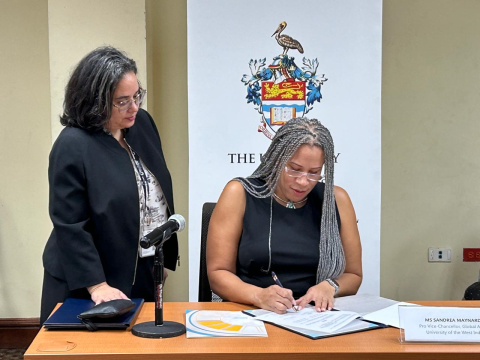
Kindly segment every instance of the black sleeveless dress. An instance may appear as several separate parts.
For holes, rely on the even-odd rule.
[[[298,298],[304,295],[310,287],[316,284],[316,276],[319,258],[320,221],[321,219],[324,187],[324,183],[318,183],[309,195],[306,203],[303,207],[296,209],[289,209],[273,200],[271,247],[271,266],[270,270],[275,272],[285,288],[292,289],[294,298]],[[275,284],[270,272],[266,272],[269,262],[269,251],[268,242],[269,234],[271,198],[257,199],[246,192],[246,204],[243,222],[243,231],[239,243],[236,268],[236,274],[244,282],[264,288]],[[263,181],[255,179],[247,179],[254,184],[259,186]],[[340,227],[340,219],[337,209],[337,221]]]

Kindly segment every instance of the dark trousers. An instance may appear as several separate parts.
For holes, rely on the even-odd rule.
[[[86,288],[73,291],[69,291],[68,287],[66,282],[53,276],[44,270],[44,279],[43,283],[41,305],[40,322],[41,326],[48,318],[57,304],[59,303],[63,303],[65,299],[69,297],[90,299],[90,295],[86,289]]]

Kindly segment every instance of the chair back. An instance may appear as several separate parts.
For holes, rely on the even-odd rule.
[[[203,204],[202,213],[201,242],[200,255],[199,283],[198,296],[198,302],[212,302],[212,293],[209,282],[207,273],[206,256],[206,248],[209,224],[212,213],[215,207],[216,203],[207,203],[209,202]]]
[[[480,281],[478,282],[476,282],[471,285],[466,289],[463,300],[480,300]]]

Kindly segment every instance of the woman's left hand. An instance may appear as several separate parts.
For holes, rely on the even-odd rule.
[[[306,305],[312,301],[316,302],[315,303],[315,308],[317,312],[322,312],[333,309],[335,291],[334,287],[330,285],[327,281],[323,281],[316,285],[311,287],[304,296],[296,300],[298,306],[298,310],[303,309]]]

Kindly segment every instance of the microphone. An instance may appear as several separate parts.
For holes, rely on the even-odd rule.
[[[178,232],[182,231],[185,227],[186,223],[184,217],[178,214],[175,214],[170,217],[166,223],[158,227],[148,234],[140,239],[140,246],[145,249],[161,244],[170,238],[172,234]]]

